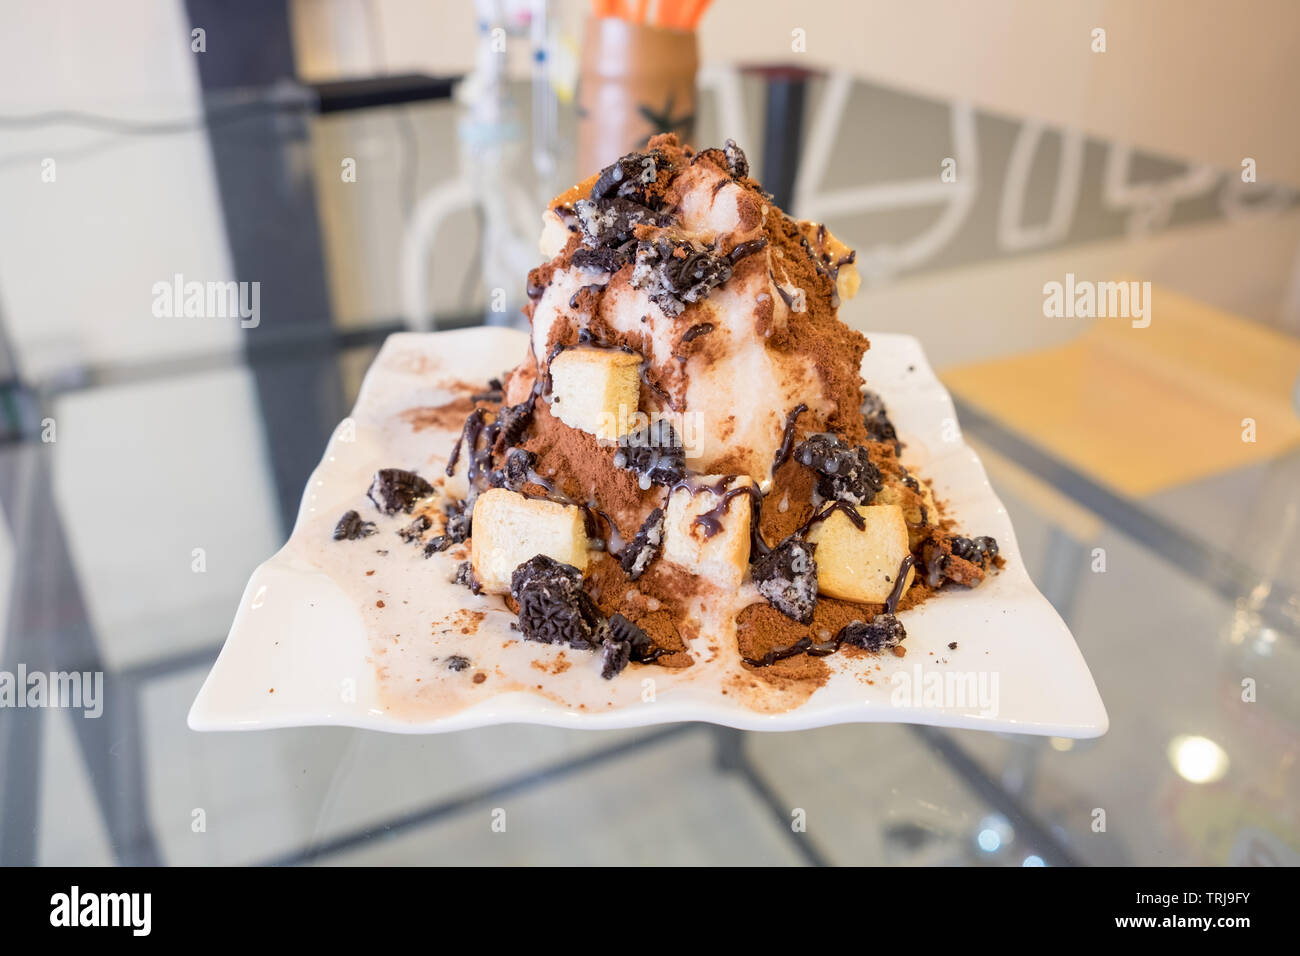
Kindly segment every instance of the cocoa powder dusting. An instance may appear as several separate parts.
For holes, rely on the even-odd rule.
[[[637,475],[630,470],[616,467],[613,463],[615,448],[601,443],[594,435],[565,425],[551,415],[546,401],[539,401],[534,412],[530,434],[523,444],[525,449],[537,455],[537,471],[567,497],[579,502],[599,501],[601,509],[611,517],[623,537],[629,541],[651,510],[664,502],[665,490],[657,486],[644,490],[639,487]]]
[[[792,460],[788,460],[774,472],[771,491],[763,500],[760,516],[760,531],[767,544],[774,547],[802,526],[813,514],[812,494],[816,483],[816,473]]]
[[[635,582],[629,579],[616,558],[603,553],[589,566],[586,577],[587,590],[604,615],[622,614],[643,629],[658,647],[670,651],[654,663],[671,668],[691,666],[692,660],[679,624],[685,618],[686,602],[697,585],[695,579],[665,562],[656,561],[644,575]]]
[[[764,601],[746,606],[737,617],[737,644],[742,658],[760,660],[770,652],[788,647],[807,635],[808,628],[795,622]],[[772,682],[783,680],[811,681],[820,686],[828,678],[830,671],[824,659],[802,654],[762,667],[755,667],[748,664],[741,664],[749,671],[764,680]]]
[[[467,395],[456,399],[443,405],[414,407],[403,411],[399,417],[416,432],[431,428],[453,431],[459,429],[464,423],[466,418],[473,410],[476,404],[472,397]]]
[[[771,246],[783,254],[773,260],[776,279],[805,290],[807,311],[789,313],[785,329],[775,331],[769,341],[773,348],[802,353],[810,357],[835,408],[826,421],[827,428],[839,433],[852,444],[861,444],[867,435],[860,412],[860,370],[862,358],[869,346],[868,338],[839,321],[834,303],[834,282],[818,269],[795,221],[774,212],[768,216],[767,233]]]

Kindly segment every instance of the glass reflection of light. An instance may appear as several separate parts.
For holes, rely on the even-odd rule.
[[[1220,780],[1226,774],[1229,764],[1228,755],[1218,743],[1203,736],[1179,735],[1171,740],[1167,753],[1171,763],[1180,776],[1192,783],[1210,783]]]
[[[1014,841],[1014,830],[1004,816],[996,814],[986,817],[980,821],[976,836],[976,843],[980,850],[990,854],[996,853],[1000,849]]]

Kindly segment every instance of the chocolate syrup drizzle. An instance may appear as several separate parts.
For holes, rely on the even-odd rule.
[[[902,561],[891,593],[886,602],[885,606],[886,612],[892,614],[896,612],[897,606],[903,594],[906,584],[908,571],[916,564],[915,556],[909,553]]]
[[[673,411],[680,411],[678,404],[674,401],[668,392],[650,378],[648,374],[649,368],[649,362],[647,361],[642,363],[640,370],[640,376],[641,380],[661,402]]]
[[[784,302],[787,308],[793,310],[793,298],[782,286],[777,280],[773,272],[769,269],[769,274],[773,285]]]
[[[803,536],[815,525],[826,520],[836,511],[840,511],[854,523],[858,530],[865,530],[865,519],[854,506],[846,502],[836,500],[831,503],[821,511],[816,513],[794,532],[795,535]]]
[[[711,509],[696,516],[693,523],[703,527],[705,537],[709,538],[714,536],[722,530],[722,518],[726,513],[732,500],[743,495],[750,496],[752,500],[761,502],[761,495],[757,489],[750,485],[745,485],[722,492],[721,489],[711,489],[715,495],[721,495],[718,503]]]
[[[750,558],[768,555],[771,550],[762,537],[759,526],[763,496],[757,487],[750,485],[728,488],[733,476],[725,478],[715,485],[703,485],[693,476],[682,480],[670,490],[670,495],[679,489],[684,489],[693,495],[706,490],[721,499],[712,509],[695,516],[693,523],[703,527],[705,539],[711,538],[722,530],[722,518],[727,512],[732,499],[742,496],[749,496],[751,504],[751,524],[750,528],[751,544]]]
[[[768,240],[766,236],[762,236],[737,244],[728,254],[727,258],[733,266],[742,259],[760,251],[768,245]]]
[[[788,413],[781,443],[775,454],[772,468],[774,472],[788,460],[792,452],[797,418],[804,412],[808,410],[808,406],[804,403],[800,403]]]
[[[765,667],[773,665],[779,661],[793,657],[805,652],[810,652],[814,644],[810,637],[803,637],[788,647],[776,648],[765,653],[762,658],[742,658],[743,663],[756,667]]]

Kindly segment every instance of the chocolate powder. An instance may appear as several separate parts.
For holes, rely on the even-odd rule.
[[[467,417],[473,410],[476,404],[472,397],[467,395],[440,406],[429,406],[413,407],[401,413],[400,417],[416,432],[431,428],[447,430],[459,430]]]
[[[610,516],[622,537],[630,542],[651,510],[663,504],[667,493],[657,485],[643,491],[639,486],[637,474],[630,470],[616,467],[613,462],[616,449],[610,445],[604,445],[594,436],[582,430],[568,427],[551,415],[549,407],[544,400],[536,405],[529,434],[522,447],[537,455],[537,473],[554,483],[557,489],[572,500],[584,503],[596,499],[600,509]]]

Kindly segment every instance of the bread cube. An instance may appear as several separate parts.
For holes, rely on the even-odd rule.
[[[812,248],[824,256],[823,261],[828,268],[832,269],[836,277],[837,292],[841,301],[848,301],[856,295],[861,285],[861,277],[855,263],[856,259],[854,252],[823,225],[801,219],[798,223],[801,232]]]
[[[696,479],[694,490],[682,486],[673,491],[667,505],[664,527],[663,558],[723,588],[738,588],[748,567],[751,538],[752,497],[742,489],[755,487],[750,476],[706,476]]]
[[[815,524],[807,537],[817,545],[816,555],[819,592],[828,596],[863,603],[884,603],[890,596],[904,558],[910,553],[908,529],[901,508],[896,505],[857,506],[856,511],[864,519],[864,527],[860,530],[849,516],[837,509],[826,519]],[[914,569],[909,569],[905,591],[915,576]]]
[[[927,536],[927,527],[938,524],[939,517],[931,488],[926,481],[918,479],[919,491],[913,491],[899,482],[891,482],[886,484],[873,500],[874,505],[896,505],[901,508],[905,521],[908,525],[910,545],[914,548]]]
[[[512,573],[518,566],[539,553],[584,571],[588,563],[588,541],[585,529],[585,516],[580,508],[546,500],[528,498],[506,489],[496,488],[481,493],[475,501],[470,544],[472,570],[481,587],[489,593],[509,593]]]
[[[603,440],[616,440],[632,428],[639,404],[641,356],[618,349],[575,348],[562,351],[550,364],[551,382],[551,414],[569,426],[586,431]]]

